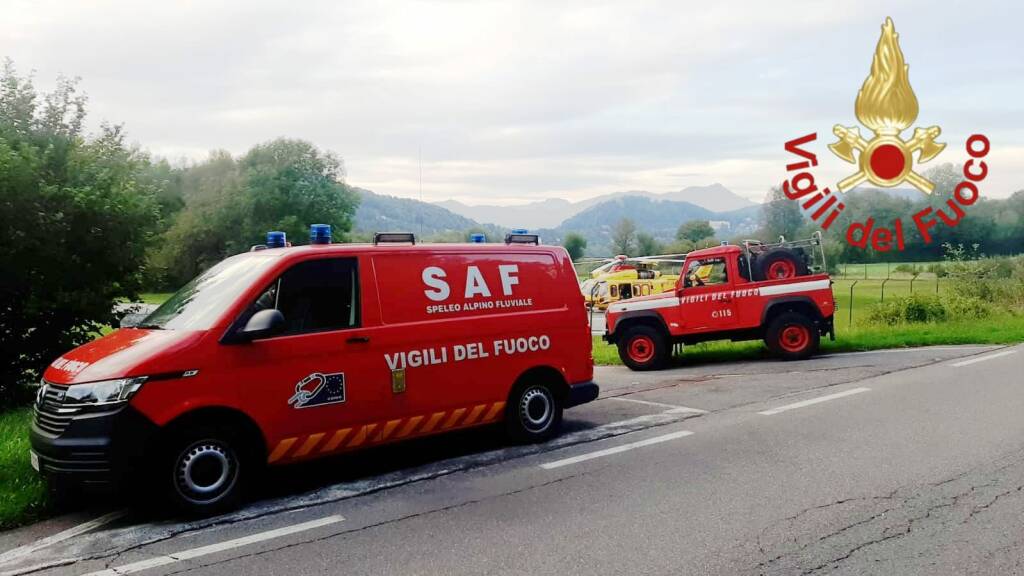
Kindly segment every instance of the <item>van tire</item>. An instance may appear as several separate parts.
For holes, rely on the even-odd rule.
[[[755,264],[755,273],[758,281],[770,280],[789,279],[808,274],[808,269],[801,254],[789,248],[775,248],[757,257]]]
[[[777,356],[785,360],[800,360],[808,358],[817,352],[820,344],[820,335],[817,327],[813,321],[805,315],[798,312],[785,312],[773,319],[770,323],[766,332],[765,341],[769,349]]]
[[[663,368],[668,361],[670,350],[667,340],[661,331],[651,326],[645,325],[635,325],[625,329],[624,333],[618,340],[618,350],[620,358],[625,365],[635,371],[657,370]]]
[[[506,434],[515,443],[533,443],[545,441],[554,435],[560,427],[563,415],[563,402],[555,387],[546,382],[539,382],[531,379],[523,381],[516,385],[506,405],[505,416]]]
[[[235,509],[243,499],[248,480],[257,465],[257,460],[240,435],[224,427],[202,424],[173,431],[159,449],[150,471],[156,486],[162,486],[167,501],[176,511],[192,516],[208,516]]]

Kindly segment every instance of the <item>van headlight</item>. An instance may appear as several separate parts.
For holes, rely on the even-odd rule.
[[[147,377],[134,377],[70,385],[65,393],[64,404],[102,405],[117,404],[127,402],[140,388],[145,381]]]

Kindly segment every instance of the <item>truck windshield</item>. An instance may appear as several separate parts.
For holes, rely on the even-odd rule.
[[[182,330],[205,330],[211,328],[220,315],[269,267],[277,260],[277,255],[272,252],[255,252],[242,254],[228,258],[206,271],[185,285],[148,316],[139,324],[140,328]]]

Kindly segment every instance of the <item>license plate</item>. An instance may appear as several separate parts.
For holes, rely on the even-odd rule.
[[[31,451],[30,452],[30,462],[33,469],[37,472],[41,471],[40,470],[39,458],[37,454]]]

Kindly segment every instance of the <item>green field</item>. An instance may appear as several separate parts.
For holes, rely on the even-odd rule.
[[[966,344],[1010,344],[1024,341],[1024,316],[1007,314],[980,321],[910,324],[899,326],[871,326],[855,325],[851,328],[836,326],[836,341],[822,340],[822,352],[863,351],[867,350],[935,345]],[[768,351],[762,341],[738,342],[721,341],[704,343],[685,347],[682,357],[674,360],[681,365],[756,359],[769,357]],[[595,364],[610,365],[621,364],[616,348],[595,335],[593,343]]]
[[[949,281],[931,276],[930,278],[920,277],[913,281],[909,278],[871,279],[846,279],[838,278],[834,280],[833,293],[839,307],[835,321],[837,330],[855,325],[866,316],[873,304],[883,301],[883,288],[884,290],[884,299],[890,300],[895,297],[916,294],[943,294],[949,285]]]
[[[28,432],[33,412],[29,407],[0,413],[0,529],[6,529],[36,519],[44,513],[46,508],[46,489],[45,484],[30,466]]]
[[[835,277],[852,279],[863,278],[875,278],[880,279],[889,277],[898,278],[910,278],[915,274],[904,271],[897,271],[896,268],[902,266],[910,266],[916,268],[920,278],[935,278],[935,274],[927,271],[929,265],[949,264],[941,261],[927,261],[925,262],[894,262],[888,263],[884,262],[861,264],[842,264],[838,265]]]
[[[144,293],[140,294],[140,299],[143,303],[150,304],[161,304],[169,298],[173,293],[168,292],[166,293]]]
[[[1007,312],[999,312],[991,317],[958,322],[907,324],[895,326],[873,325],[865,322],[873,306],[883,300],[883,288],[885,301],[912,294],[944,294],[951,284],[949,280],[922,276],[911,282],[910,278],[870,279],[834,279],[833,291],[838,307],[835,318],[836,342],[822,340],[822,349],[826,351],[855,351],[916,346],[950,344],[1004,344],[1024,341],[1024,315]],[[736,343],[724,341],[704,343],[686,347],[681,362],[709,362],[756,358],[769,355],[761,341]],[[594,343],[594,357],[597,364],[621,364],[616,349],[595,336]]]

